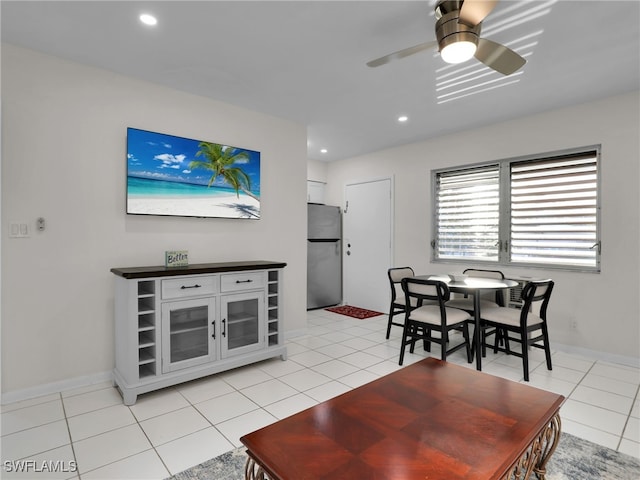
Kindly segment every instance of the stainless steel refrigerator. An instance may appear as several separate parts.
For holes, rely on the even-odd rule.
[[[307,274],[307,310],[336,305],[342,303],[342,265],[341,242],[341,213],[339,207],[316,204],[308,204],[308,238],[307,247],[308,251]]]

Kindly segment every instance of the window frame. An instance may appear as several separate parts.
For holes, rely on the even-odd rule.
[[[527,268],[593,273],[601,273],[601,249],[602,245],[601,226],[601,204],[602,200],[601,179],[602,161],[600,144],[592,145],[534,154],[475,163],[431,170],[431,237],[431,263],[476,265]],[[595,266],[587,266],[534,262],[511,261],[511,255],[510,244],[512,236],[511,227],[511,164],[541,161],[557,158],[569,157],[595,152],[596,170],[596,176],[595,247]],[[438,179],[441,174],[461,172],[490,167],[497,166],[499,174],[499,216],[498,235],[500,244],[498,260],[483,260],[476,258],[439,258],[436,242],[438,241]]]

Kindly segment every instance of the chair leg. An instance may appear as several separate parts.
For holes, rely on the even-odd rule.
[[[386,339],[389,339],[390,337],[390,333],[392,325],[394,314],[395,313],[393,305],[392,305],[390,309],[389,315],[388,318],[388,323],[386,335]]]
[[[442,330],[441,331],[440,339],[441,353],[441,359],[442,361],[446,361],[447,357],[447,352],[448,334],[448,330],[444,329]]]
[[[467,327],[471,341],[471,358],[473,359],[476,353],[476,348],[475,339],[474,334],[475,336],[475,324],[471,323],[472,324],[467,323]],[[469,325],[474,325],[474,331],[472,335],[469,330]],[[481,338],[481,342],[485,340]]]
[[[407,340],[409,336],[409,332],[407,326],[408,326],[408,322],[405,318],[405,322],[403,328],[403,332],[402,337],[400,354],[399,361],[399,365],[402,366],[404,358],[405,350],[407,344]]]
[[[520,329],[520,335],[522,354],[523,365],[524,377],[524,381],[529,381],[529,370],[528,347],[529,347],[527,338],[527,333],[526,329]]]
[[[425,327],[425,337],[423,342],[425,351],[430,352],[431,350],[431,342],[429,339],[431,336],[431,328]]]
[[[509,355],[511,354],[509,342],[509,330],[502,328],[496,328],[496,335],[494,347],[494,353],[497,353],[498,349],[499,341],[503,341],[504,345],[505,354]]]
[[[466,347],[467,359],[468,363],[472,363],[473,359],[472,359],[470,342],[469,335],[469,331],[468,324],[465,322],[463,325],[463,336],[465,341]],[[484,338],[483,340],[482,339],[484,345]]]
[[[542,328],[544,347],[545,355],[547,367],[548,370],[552,370],[551,356],[550,349],[548,331],[546,323],[542,323]]]
[[[502,337],[504,341],[504,347],[507,353],[507,354],[511,354],[510,350],[509,339],[509,331],[506,329],[500,329],[502,333]]]
[[[483,358],[486,357],[486,348],[485,335],[486,327],[482,327],[481,325],[480,333],[480,337],[482,352],[482,356]]]
[[[420,338],[422,339],[423,349],[424,351],[428,351],[427,328],[423,326],[417,328],[416,335],[420,334]],[[417,338],[416,341],[418,340]]]
[[[411,337],[410,344],[410,353],[414,353],[415,349],[415,345],[417,340],[416,336],[417,334],[417,327],[410,327],[410,333]]]

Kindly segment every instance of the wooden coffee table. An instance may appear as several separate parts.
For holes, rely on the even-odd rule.
[[[534,472],[543,479],[547,461],[555,449],[560,435],[560,418],[558,412],[565,397],[432,358],[427,358],[353,390],[244,436],[240,440],[249,449],[245,473],[246,480],[393,479],[403,480],[510,479],[527,479]]]

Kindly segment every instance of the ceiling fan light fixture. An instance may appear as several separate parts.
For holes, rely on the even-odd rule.
[[[451,64],[456,64],[464,62],[474,57],[477,47],[476,43],[469,41],[457,41],[459,42],[450,43],[442,48],[441,52],[441,56],[444,61]]]
[[[444,14],[436,23],[436,36],[438,43],[441,56],[444,61],[448,63],[455,64],[464,62],[474,57],[477,47],[481,28],[480,24],[471,26],[459,22],[459,10],[454,10]],[[450,3],[456,4],[455,2],[444,2],[439,3],[439,8],[446,6]]]

